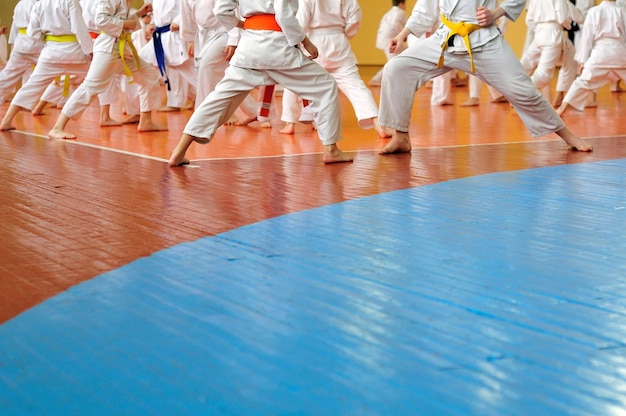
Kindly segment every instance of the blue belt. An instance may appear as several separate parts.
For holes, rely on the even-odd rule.
[[[161,27],[157,27],[152,36],[157,64],[161,75],[164,79],[164,81],[167,87],[167,90],[171,90],[169,79],[166,72],[165,55],[161,39],[161,34],[165,33],[170,31],[170,24]]]

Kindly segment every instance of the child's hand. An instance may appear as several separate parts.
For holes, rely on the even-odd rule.
[[[400,50],[405,40],[398,36],[397,36],[393,38],[392,38],[389,43],[388,49],[390,53],[395,54],[399,53]]]
[[[497,19],[489,9],[485,7],[479,7],[476,11],[476,20],[480,26],[491,26],[496,20]]]
[[[312,59],[316,59],[319,55],[317,47],[310,41],[308,37],[304,37],[306,38],[302,41],[302,44],[304,48],[309,54]]]

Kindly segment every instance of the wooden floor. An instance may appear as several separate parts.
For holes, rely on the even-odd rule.
[[[99,128],[96,103],[76,122],[70,122],[67,129],[77,134],[77,141],[52,141],[45,138],[59,111],[50,108],[47,115],[35,117],[25,112],[16,117],[17,130],[0,134],[0,320],[5,330],[0,336],[12,342],[22,314],[51,300],[72,288],[168,249],[291,214],[323,207],[341,207],[343,203],[403,190],[431,190],[430,186],[463,178],[576,164],[591,166],[596,162],[626,159],[626,93],[611,93],[606,86],[598,93],[598,107],[570,113],[564,118],[569,127],[594,145],[594,153],[586,154],[568,151],[564,143],[554,135],[533,140],[510,105],[490,103],[485,88],[480,106],[465,108],[458,105],[467,98],[467,87],[454,88],[455,106],[431,107],[427,88],[417,92],[410,134],[414,148],[412,154],[379,156],[376,150],[386,143],[372,130],[359,130],[350,104],[342,97],[344,138],[339,147],[355,154],[354,163],[323,166],[320,143],[310,126],[299,124],[294,135],[279,135],[280,121],[274,119],[271,129],[263,129],[254,123],[247,127],[223,126],[209,146],[193,145],[188,154],[193,164],[183,168],[168,168],[166,161],[191,112],[156,113],[156,122],[167,125],[170,131],[138,134],[133,126]],[[36,394],[1,371],[10,361],[0,357],[0,383],[16,396],[0,397],[0,414],[19,414],[26,409],[38,409],[32,397],[24,409],[14,398]],[[307,256],[313,263],[299,265],[303,269],[315,268],[315,260],[325,256],[320,235],[310,235],[310,244],[317,244]],[[412,213],[395,211],[393,205],[382,205],[369,221],[391,221],[393,217]],[[463,407],[446,407],[444,396],[423,414],[462,414]],[[623,394],[621,398],[611,397],[603,414],[620,414],[626,410]],[[340,249],[349,260],[353,249],[364,251],[372,244],[355,241]],[[305,414],[334,414],[316,412],[314,403],[309,407],[280,409]],[[360,402],[349,414],[379,414]],[[513,410],[491,413],[488,406],[474,414],[522,414]],[[620,298],[615,317],[626,312],[626,298]],[[333,230],[340,225],[329,220],[326,239],[332,240]],[[243,408],[231,412],[222,408],[212,414],[247,414]],[[363,78],[368,80],[376,68],[362,68]],[[365,225],[355,218],[351,226],[356,231]],[[602,205],[603,193],[592,196],[595,204]],[[494,200],[485,212],[507,202]],[[582,186],[588,176],[571,183],[572,187]],[[20,368],[27,356],[10,362]],[[561,409],[551,404],[531,410]],[[563,414],[591,414],[568,409]],[[185,256],[185,263],[201,260]],[[357,341],[343,339],[346,347]],[[60,320],[53,308],[48,314]],[[76,316],[62,319],[76,323]],[[398,407],[398,415],[410,408]],[[346,408],[333,408],[342,415]],[[626,274],[620,262],[618,273]],[[268,414],[275,414],[276,408],[268,408]],[[281,275],[276,269],[267,276]],[[119,108],[112,115],[121,117]],[[372,89],[377,101],[379,91]],[[8,106],[0,106],[2,115]],[[23,348],[26,341],[16,341]],[[614,289],[622,294],[623,286]],[[280,115],[280,98],[276,104]],[[207,259],[206,271],[212,267]]]

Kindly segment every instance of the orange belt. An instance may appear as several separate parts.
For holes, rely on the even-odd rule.
[[[282,32],[281,28],[276,21],[274,14],[260,14],[251,16],[245,19],[244,23],[243,28],[247,30],[269,30]]]

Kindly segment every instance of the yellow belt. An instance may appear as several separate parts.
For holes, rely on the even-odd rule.
[[[28,34],[27,33],[27,28],[18,28],[18,33],[24,35]]]
[[[457,35],[461,36],[464,41],[470,58],[471,72],[475,72],[471,46],[468,35],[474,31],[483,28],[480,25],[463,22],[450,22],[443,14],[441,18],[444,25],[448,27],[450,31],[447,37],[441,46],[442,50],[440,58],[437,66],[442,68],[444,60],[444,52],[448,46],[448,42],[451,37]]]
[[[60,42],[68,43],[71,42],[77,42],[77,38],[76,35],[72,34],[69,34],[65,35],[46,35],[45,39],[47,40],[45,41]]]
[[[125,74],[127,78],[128,83],[133,83],[134,81],[131,71],[126,62],[124,54],[127,44],[131,49],[138,69],[140,68],[140,59],[137,50],[132,42],[130,34],[124,31],[120,37],[119,46],[119,52],[122,62]]]
[[[65,35],[46,35],[45,39],[48,41],[63,43],[68,43],[77,42],[77,37],[73,34],[67,34]],[[69,96],[70,84],[70,76],[65,74],[63,82],[63,97]],[[61,80],[59,76],[56,81],[60,84]]]

